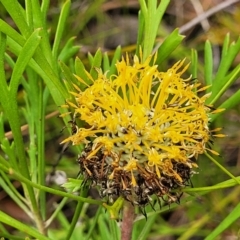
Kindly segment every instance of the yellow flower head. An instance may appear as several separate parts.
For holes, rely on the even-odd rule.
[[[117,73],[109,78],[99,70],[97,79],[92,81],[92,85],[87,85],[86,90],[82,91],[76,86],[76,92],[72,93],[75,97],[75,103],[70,102],[66,103],[75,109],[74,116],[84,122],[87,127],[77,127],[75,133],[63,142],[70,141],[75,145],[85,143],[85,148],[78,160],[85,180],[89,180],[100,186],[100,195],[111,200],[115,197],[121,196],[134,204],[142,206],[150,203],[152,194],[169,202],[179,202],[180,194],[171,192],[174,189],[187,185],[193,172],[192,168],[197,167],[195,159],[206,150],[206,146],[212,136],[209,127],[209,114],[214,112],[204,103],[210,94],[199,97],[198,92],[203,91],[207,87],[199,88],[200,84],[189,78],[184,80],[181,76],[189,66],[183,67],[184,60],[176,63],[167,72],[160,72],[157,65],[149,65],[156,60],[149,57],[144,63],[135,55],[131,65],[128,55],[116,64]],[[80,82],[84,84],[84,80],[77,77]]]

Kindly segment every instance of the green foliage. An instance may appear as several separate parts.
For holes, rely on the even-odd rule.
[[[50,172],[46,157],[47,140],[45,116],[54,109],[62,114],[66,113],[66,109],[58,107],[73,97],[69,92],[74,90],[74,83],[82,90],[87,87],[74,76],[76,75],[90,85],[101,67],[108,77],[116,73],[115,63],[121,58],[122,50],[120,46],[113,51],[112,57],[98,49],[95,53],[89,53],[86,59],[76,56],[81,46],[75,45],[76,37],[64,38],[67,31],[67,23],[70,16],[71,4],[69,0],[65,1],[56,20],[56,32],[49,32],[47,15],[50,1],[26,0],[24,7],[16,0],[0,0],[1,5],[14,24],[10,24],[7,20],[0,19],[0,100],[1,106],[0,123],[0,141],[1,145],[0,160],[0,186],[14,203],[31,219],[32,225],[19,221],[0,210],[0,237],[11,239],[73,239],[120,239],[120,231],[116,221],[109,218],[122,216],[119,212],[123,203],[122,199],[118,199],[112,206],[102,207],[103,201],[88,198],[88,189],[84,187],[82,180],[69,178],[60,190],[57,186],[47,186],[46,175]],[[220,175],[226,177],[216,184],[210,186],[212,182],[205,182],[204,177],[197,182],[197,187],[182,190],[187,193],[181,202],[182,207],[189,203],[188,215],[196,216],[195,209],[207,212],[201,204],[195,200],[199,198],[206,200],[204,196],[213,192],[232,187],[234,190],[227,196],[222,195],[221,201],[198,220],[190,222],[188,226],[182,226],[173,229],[161,216],[170,210],[174,211],[179,205],[164,206],[160,209],[155,206],[155,211],[150,207],[146,208],[148,219],[141,215],[136,219],[133,231],[132,239],[147,239],[151,233],[154,236],[168,236],[174,233],[182,240],[199,235],[209,240],[221,235],[226,229],[237,221],[240,212],[239,204],[234,202],[238,197],[240,178],[226,169],[224,163],[220,163],[209,156],[215,166],[219,167]],[[191,70],[193,78],[198,78],[201,65],[206,85],[212,85],[206,91],[212,93],[207,103],[229,110],[240,104],[240,90],[236,90],[225,101],[221,98],[231,87],[240,76],[240,64],[233,64],[240,50],[240,39],[231,43],[229,33],[224,39],[220,62],[214,73],[213,48],[210,41],[206,41],[204,48],[204,62],[203,66],[196,50],[192,49],[191,62]],[[139,29],[136,50],[137,55],[143,48],[143,60],[153,51],[159,27],[161,20],[170,1],[162,0],[158,6],[156,0],[145,1],[139,0],[141,10],[139,14]],[[156,50],[158,54],[156,63],[160,66],[171,58],[176,60],[176,49],[183,44],[184,38],[176,28],[164,40]],[[100,0],[92,2],[79,23],[78,30],[82,30],[104,1]],[[214,230],[203,227],[211,221],[211,217],[222,209],[226,208],[231,203],[232,210],[220,219],[218,226]],[[54,209],[49,214],[47,204],[47,192],[61,199],[54,205]],[[70,201],[77,202],[70,219],[65,216],[64,209]],[[98,207],[92,219],[85,213],[90,203]],[[26,124],[28,128],[28,139],[24,138],[21,126]],[[11,226],[17,230],[16,234],[9,232],[3,224]],[[75,159],[71,167],[76,177],[78,170]],[[71,117],[67,115],[63,119],[68,130]],[[21,183],[22,194],[15,188],[14,181]],[[212,116],[212,122],[219,120],[222,112]],[[50,227],[53,222],[60,224],[58,228]],[[10,138],[6,129],[11,129]],[[19,98],[22,90],[24,96]],[[206,171],[210,166],[204,165]]]
[[[160,64],[167,59],[172,52],[179,46],[184,38],[184,36],[180,35],[178,31],[178,29],[175,29],[170,35],[166,37],[166,38],[163,42],[159,47],[157,51],[158,52],[157,63]]]

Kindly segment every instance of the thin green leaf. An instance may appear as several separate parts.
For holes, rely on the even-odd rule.
[[[161,64],[162,62],[166,60],[166,59],[177,47],[182,41],[184,38],[184,36],[179,34],[179,29],[175,29],[170,35],[166,37],[166,38],[160,46],[157,51],[157,64]]]
[[[87,76],[85,67],[82,61],[77,57],[75,60],[75,69],[76,75],[80,77],[82,79],[88,84],[91,84],[91,82],[88,78],[88,76]],[[79,81],[77,85],[80,87],[81,91],[82,90],[86,88],[86,86],[85,85],[80,83]]]
[[[10,15],[18,28],[22,34],[25,38],[28,38],[30,34],[30,30],[28,25],[27,24],[22,8],[20,4],[17,0],[1,0],[1,2],[6,9],[7,11]]]
[[[231,210],[231,211],[225,219],[204,239],[207,240],[212,240],[216,239],[216,237],[229,227],[232,224],[237,220],[240,218],[240,202],[235,208]]]
[[[4,227],[2,223],[0,223],[0,232],[3,234],[8,234],[8,232],[5,227],[5,225]],[[11,239],[11,238],[10,237],[10,239]]]
[[[0,114],[0,140],[1,144],[4,138],[5,140],[5,136],[4,121],[4,116],[2,111]]]
[[[64,229],[64,233],[65,232],[69,229],[70,225],[68,220],[65,214],[61,211],[59,211],[57,217],[57,219],[60,224],[62,229]],[[66,240],[65,238],[64,240]]]
[[[16,236],[3,232],[1,232],[1,237],[3,237],[7,238],[5,239],[18,240],[28,240],[28,239],[24,237],[20,237]],[[4,240],[4,238],[3,239],[1,238],[1,240]]]
[[[12,167],[16,169],[19,169],[18,162],[17,163],[17,158],[14,151],[13,152],[14,146],[14,141],[10,144],[8,139],[4,137],[1,141],[1,148],[4,153],[8,156],[9,160],[9,162],[11,166]]]
[[[88,231],[86,238],[85,236],[85,240],[91,239],[93,233],[96,227],[99,217],[102,212],[102,208],[100,207],[98,207],[98,209],[94,217],[93,222],[90,226],[90,230],[89,228]]]
[[[61,61],[65,62],[66,63],[72,59],[74,57],[75,57],[78,52],[79,52],[80,46],[72,46],[72,47],[67,50],[69,51],[66,51],[64,55],[61,56]]]
[[[154,215],[150,217],[149,217],[145,223],[143,228],[141,228],[140,234],[137,236],[136,232],[135,234],[135,239],[140,240],[147,239],[147,237],[152,228],[153,225],[156,220],[156,218],[159,216],[156,214]],[[140,224],[140,223],[141,222],[137,223]]]
[[[74,212],[73,218],[71,220],[70,225],[68,229],[67,235],[65,239],[68,240],[70,240],[74,230],[76,227],[77,222],[78,222],[81,211],[84,203],[82,202],[78,202]]]
[[[43,19],[46,21],[47,17],[47,12],[50,4],[50,0],[42,0],[41,3],[41,10]],[[45,23],[46,25],[46,22]]]
[[[213,59],[212,48],[211,44],[208,40],[205,42],[204,55],[204,77],[205,83],[207,86],[212,85],[212,81],[213,75],[212,77],[213,71]],[[209,89],[205,90],[208,92],[211,90]]]
[[[191,68],[192,78],[195,79],[197,78],[198,74],[197,75],[198,65],[198,54],[196,50],[192,49],[191,52]]]
[[[58,52],[60,44],[61,39],[63,34],[65,25],[68,17],[71,4],[70,0],[67,0],[63,5],[61,11],[58,22],[57,28],[53,45],[52,51],[54,59],[57,59]]]
[[[83,208],[84,202],[80,202],[80,200],[77,204],[76,209],[75,207],[74,215],[71,221],[70,226],[68,229],[68,231],[67,235],[65,239],[68,240],[70,240],[74,230],[76,227],[76,225],[79,219],[79,217],[81,213]],[[80,195],[84,197],[87,197],[88,195],[88,189],[86,188],[81,188]]]
[[[35,55],[33,56],[35,60],[31,59],[29,62],[29,66],[33,68],[44,80],[50,91],[53,98],[57,105],[61,105],[64,101],[68,94],[62,82],[61,82],[59,77],[55,73],[52,68],[46,60],[44,56],[42,54],[40,49],[36,49]],[[9,50],[13,53],[18,56],[20,53],[22,49],[20,45],[12,39],[8,39],[8,44]]]
[[[41,10],[40,6],[40,2],[37,0],[32,0],[32,7],[34,19],[33,20],[34,24],[34,28],[42,28],[42,40],[40,44],[41,54],[42,55],[44,56],[46,60],[49,64],[51,66],[52,70],[56,75],[58,70],[57,66],[57,63],[53,57],[49,39],[49,34],[48,29],[46,25],[46,21],[43,19]]]
[[[110,70],[110,63],[109,59],[108,54],[106,51],[103,56],[103,69],[104,73]]]
[[[19,119],[12,118],[12,115],[14,118],[14,115],[12,111],[12,105],[16,102],[15,99],[13,99],[9,98],[9,92],[6,79],[5,76],[4,59],[4,55],[6,46],[6,35],[0,32],[0,78],[1,90],[0,99],[1,105],[5,113],[5,115],[7,119],[19,121]],[[15,155],[13,151],[11,151],[11,147],[7,139],[5,139],[5,135],[2,142],[2,144],[3,150],[10,153],[10,157],[9,159],[12,167],[16,168],[14,169],[19,169],[19,166],[16,159]],[[19,125],[18,121],[15,123]],[[21,141],[22,140],[17,139],[17,141]],[[14,111],[15,109],[16,111],[16,105],[15,107]],[[23,155],[20,157],[23,157],[24,159]],[[20,125],[19,128],[20,130]]]
[[[45,121],[41,121],[40,119],[44,119],[45,115],[46,101],[44,101],[44,85],[42,79],[38,81],[38,94],[36,95],[38,102],[36,106],[38,110],[34,120],[38,119],[38,123],[35,122],[37,136],[37,152],[34,151],[36,151],[35,147],[30,146],[32,147],[30,149],[34,154],[33,158],[31,158],[31,166],[35,166],[35,163],[38,170],[38,183],[42,185],[46,185],[46,180],[45,182],[46,177],[45,172],[46,163],[45,158],[45,140],[46,142],[45,135]],[[39,191],[39,206],[41,214],[43,220],[46,220],[46,214],[47,210],[46,203],[46,193],[43,191]],[[32,133],[31,138],[31,143],[34,144],[34,137],[35,137],[34,133]],[[35,156],[37,156],[37,164],[33,161],[35,160]],[[33,74],[35,74],[36,73],[31,70],[33,69],[30,69]],[[37,78],[33,79],[37,81]]]
[[[69,192],[75,193],[76,192],[80,190],[82,182],[84,181],[79,179],[68,178],[68,181],[66,183],[62,184],[62,188],[63,187]]]
[[[89,51],[88,56],[88,60],[92,67],[94,59],[94,57],[93,56]]]
[[[64,95],[66,98],[66,92],[64,89],[62,84],[60,84],[58,76],[56,76],[52,69],[49,65],[45,58],[42,54],[41,50],[37,50],[35,55],[36,63],[34,60],[30,60],[29,64],[45,81],[45,82],[48,86],[54,99],[57,104],[57,105],[61,105],[63,101],[62,98]],[[21,46],[25,45],[25,41],[23,37],[19,34],[12,28],[10,26],[0,19],[0,31],[3,32],[9,36],[8,41],[9,50],[15,54],[15,55],[19,55],[22,49]],[[0,86],[6,85],[6,81],[4,81],[4,78],[0,78],[3,82]],[[4,45],[1,44],[2,49]]]
[[[58,214],[62,209],[64,207],[68,200],[68,198],[64,197],[66,198],[62,198],[61,202],[57,204],[57,206],[54,210],[53,214],[46,220],[48,221],[45,221],[45,227],[48,228],[53,221],[54,221]]]
[[[41,29],[36,29],[26,42],[22,49],[21,53],[20,53],[15,66],[11,77],[9,89],[10,89],[11,94],[16,95],[20,80],[25,69],[28,63],[32,57],[36,50],[41,40]]]
[[[5,100],[6,102],[7,92],[7,83],[5,73],[4,57],[5,53],[6,45],[6,35],[4,33],[0,32],[0,82],[1,88],[0,101],[2,104]]]
[[[120,239],[120,230],[119,226],[118,226],[116,221],[112,220],[110,220],[110,223],[109,221],[111,235],[113,239]]]
[[[11,56],[5,52],[5,59],[6,61],[13,70],[15,66],[15,63]],[[30,91],[29,86],[27,83],[26,79],[25,78],[25,74],[24,76],[22,75],[20,80],[21,84],[25,87],[23,88]]]
[[[77,205],[77,207],[75,209],[73,218],[72,218],[70,223],[69,226],[66,227],[67,235],[65,238],[65,240],[70,240],[72,236],[73,232],[75,228],[80,215],[80,212],[82,208],[83,203],[82,202],[78,202]]]
[[[26,16],[26,20],[29,27],[29,29],[32,33],[34,30],[33,17],[32,4],[32,0],[26,0],[25,2]]]
[[[79,83],[76,78],[72,73],[69,67],[63,62],[59,62],[60,64],[61,69],[65,78],[65,86],[67,86],[68,93],[70,91],[75,91],[75,89],[72,84],[74,83],[78,85],[80,85],[77,83]],[[69,95],[68,98],[70,97]]]
[[[1,18],[0,21],[0,30],[1,32],[6,34],[7,36],[11,38],[16,42],[18,42],[19,45],[23,46],[25,42],[25,40],[22,35],[21,35],[14,29],[4,21]]]
[[[116,73],[116,64],[118,60],[120,60],[122,54],[122,50],[120,46],[118,46],[115,51],[114,54],[113,58],[111,62],[111,65],[109,73],[108,72],[107,76],[111,76],[111,75]]]
[[[152,52],[155,41],[157,35],[157,31],[162,18],[168,5],[170,2],[170,0],[162,0],[156,9],[157,4],[157,0],[148,1],[148,4],[146,8],[146,5],[145,0],[141,0],[139,1],[141,8],[142,13],[143,11],[144,23],[144,29],[143,50],[143,60],[145,60]]]
[[[223,45],[222,48],[222,57],[225,57],[227,55],[229,47],[230,41],[230,35],[231,34],[227,33],[224,39]]]
[[[101,67],[102,61],[102,53],[100,49],[98,49],[93,58],[91,65],[90,74],[93,78],[94,79],[96,79],[98,75],[98,73],[96,69]]]
[[[27,204],[25,199],[21,196],[20,197],[20,193],[18,193],[16,189],[7,177],[4,172],[1,172],[2,177],[0,177],[0,184],[1,186],[10,198],[22,209],[25,213],[29,215],[30,218],[31,214],[30,211],[25,204]],[[25,202],[24,204],[21,200],[22,197],[22,200],[25,200]]]
[[[227,109],[225,110],[231,109],[236,106],[239,105],[240,99],[240,90],[237,91],[237,92],[232,95],[222,104],[217,108],[222,109]],[[211,121],[213,121],[218,118],[218,116],[224,113],[225,112],[221,112],[216,114],[211,115]]]
[[[215,103],[217,100],[221,95],[229,84],[228,79],[224,77],[228,74],[228,73],[233,61],[239,52],[240,50],[240,37],[237,42],[230,45],[228,50],[225,54],[224,52],[225,55],[222,54],[221,61],[216,75],[213,81],[212,90],[212,94],[208,100],[208,102]]]
[[[240,37],[236,43],[235,42],[231,43],[227,52],[227,54],[222,53],[222,56],[221,61],[219,66],[218,71],[215,77],[214,82],[215,80],[214,84],[217,85],[222,82],[221,79],[222,77],[226,75],[233,61],[239,52],[240,50]]]
[[[1,19],[0,20],[0,28],[1,32],[6,34],[7,36],[11,38],[16,42],[17,42],[22,46],[24,45],[25,41],[23,37],[14,29],[9,25]]]
[[[100,237],[100,239],[108,240],[112,240],[114,238],[112,238],[108,227],[105,221],[104,220],[104,216],[101,214],[98,219],[98,224],[100,232],[101,239]]]
[[[236,184],[237,182],[240,186],[240,182],[237,177],[236,177],[225,168],[219,163],[220,162],[216,160],[210,155],[206,152],[205,151],[205,155],[217,166],[225,173],[230,177],[236,181]]]
[[[214,104],[222,95],[230,86],[230,85],[236,81],[240,74],[240,64],[234,68],[231,72],[231,73],[224,77],[223,76],[221,80],[222,82],[218,84],[222,86],[215,86],[215,83],[213,83],[215,87],[215,90],[217,87],[218,91],[219,92],[214,91],[214,97],[211,96],[209,100],[207,101],[211,103],[209,104]]]
[[[143,40],[144,34],[144,17],[142,11],[143,10],[139,11],[138,16],[138,31],[137,42],[136,46],[137,46],[136,50],[136,54],[139,56],[140,51],[140,47],[142,47]]]
[[[140,0],[139,2],[141,7],[141,11],[143,15],[143,18],[146,17],[148,9],[147,8],[146,1],[144,0]]]

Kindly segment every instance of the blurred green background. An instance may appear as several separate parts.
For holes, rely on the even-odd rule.
[[[70,14],[67,21],[65,30],[60,46],[64,47],[69,38],[75,37],[74,44],[81,46],[76,55],[88,66],[88,60],[87,56],[89,52],[93,54],[100,48],[112,56],[116,47],[121,45],[123,53],[127,51],[134,52],[137,37],[139,4],[137,0],[122,0],[106,1],[102,0],[76,1],[72,0]],[[158,33],[157,42],[161,43],[175,28],[179,28],[181,34],[186,35],[183,42],[163,65],[162,69],[166,69],[178,60],[186,57],[189,62],[191,58],[191,49],[197,49],[199,61],[197,76],[200,82],[204,83],[203,65],[204,59],[203,53],[205,41],[208,39],[213,45],[214,69],[216,70],[221,58],[221,52],[225,35],[229,33],[231,41],[237,41],[240,30],[240,3],[236,3],[216,12],[207,18],[203,18],[187,28],[187,24],[200,16],[210,9],[214,9],[224,1],[218,0],[201,0],[203,1],[193,0],[186,1],[180,0],[171,2],[164,16]],[[175,206],[161,214],[156,214],[154,220],[149,220],[147,224],[152,224],[151,230],[147,235],[149,240],[197,239],[204,239],[232,210],[239,203],[240,195],[240,188],[235,187],[221,190],[217,190],[205,195],[196,195],[195,201],[185,202],[189,194],[184,194],[182,204]],[[45,145],[46,174],[53,174],[55,170],[60,170],[66,173],[67,177],[76,178],[79,172],[77,161],[78,150],[71,146],[62,154],[63,146],[59,143],[68,136],[68,131],[64,127],[63,120],[58,117],[59,113],[55,104],[51,98],[46,109],[46,123],[45,130],[46,140]],[[232,109],[225,112],[214,122],[215,126],[224,126],[223,131],[228,137],[221,139],[216,139],[214,146],[221,153],[217,160],[235,176],[240,175],[240,104]],[[193,187],[211,186],[230,178],[205,156],[201,156],[198,162],[199,166],[198,173],[192,179]],[[16,219],[26,223],[30,222],[29,218],[22,211],[0,187],[0,209]],[[96,206],[86,204],[79,220],[79,224],[72,239],[76,239],[83,233],[87,234],[97,210]],[[47,22],[52,42],[54,41],[58,19],[63,1],[50,1],[50,7],[47,13]],[[237,220],[226,229],[217,239],[225,239],[234,240],[240,238],[240,220]],[[102,227],[109,227],[107,223],[108,215],[104,214],[99,217],[93,240],[103,238]],[[76,201],[69,201],[62,210],[64,215],[70,222],[76,206]],[[226,92],[216,104],[218,106],[232,95],[240,86],[239,78]],[[54,204],[60,201],[62,197],[47,194],[47,209],[51,212]],[[66,229],[56,220],[52,225],[53,232],[61,238],[61,232]],[[11,19],[0,3],[0,17],[10,24],[15,27]],[[25,106],[23,89],[19,86],[18,95],[19,106]],[[28,127],[23,119],[22,123],[24,140],[28,143]],[[143,217],[136,226],[135,232],[147,223]],[[232,67],[240,63],[240,54],[238,54]],[[6,124],[6,136],[11,139],[11,132]],[[183,234],[196,227],[196,231],[187,236]],[[98,193],[93,190],[89,193],[97,199]],[[222,203],[225,197],[232,194],[228,202]],[[74,60],[68,59],[68,63],[71,67]],[[14,182],[16,189],[20,186],[18,182]],[[6,71],[10,79],[11,72]],[[48,182],[50,186],[55,183]],[[23,6],[25,1],[20,1]],[[146,239],[141,237],[136,239]]]

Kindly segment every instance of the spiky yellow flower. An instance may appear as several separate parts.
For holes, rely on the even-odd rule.
[[[116,64],[117,73],[109,78],[99,70],[97,79],[93,80],[89,74],[92,84],[88,85],[83,79],[76,77],[80,82],[86,84],[86,90],[82,91],[75,85],[76,92],[71,93],[75,96],[75,103],[67,102],[69,106],[74,108],[74,116],[84,122],[87,127],[77,127],[76,132],[64,141],[72,141],[73,145],[85,144],[84,150],[80,155],[78,159],[84,178],[99,186],[101,196],[111,200],[121,195],[127,200],[137,205],[143,206],[149,203],[153,194],[169,203],[179,201],[180,193],[171,190],[187,185],[195,167],[197,167],[196,158],[207,150],[213,151],[206,147],[212,136],[209,126],[209,114],[216,112],[204,103],[209,96],[208,94],[198,97],[198,92],[204,91],[206,87],[199,88],[201,84],[194,81],[190,77],[186,79],[180,78],[189,66],[183,67],[184,60],[176,63],[167,72],[160,72],[157,65],[151,65],[150,62],[155,62],[152,56],[143,62],[135,55],[131,66],[128,55]]]

